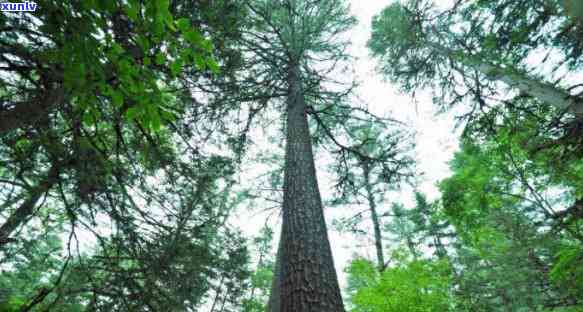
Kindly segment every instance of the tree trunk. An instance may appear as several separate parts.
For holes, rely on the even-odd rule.
[[[583,100],[573,96],[566,91],[558,88],[548,83],[542,82],[538,79],[518,71],[513,68],[502,68],[476,57],[458,57],[459,53],[438,44],[430,44],[431,48],[436,52],[450,58],[478,71],[493,81],[501,81],[525,94],[527,94],[543,102],[554,106],[560,110],[567,111],[573,114],[578,118],[583,118]]]
[[[276,256],[276,260],[273,273],[272,287],[271,288],[270,295],[266,311],[269,312],[281,312],[281,299],[280,295],[281,287],[281,268],[283,248],[283,231],[282,231],[278,245],[278,248]]]
[[[370,180],[370,172],[369,163],[365,161],[361,163],[364,174],[366,194],[369,207],[371,214],[371,219],[373,224],[375,245],[376,250],[378,267],[381,272],[385,270],[385,264],[383,248],[382,241],[382,234],[381,230],[379,217],[376,209],[376,205],[373,192],[372,187]]]
[[[447,251],[444,246],[442,240],[441,242],[441,237],[436,234],[435,236],[434,234],[434,243],[436,250],[436,254],[439,260],[440,259],[441,260],[446,258],[447,256]]]
[[[225,276],[221,276],[221,281],[220,279],[219,285],[216,289],[214,300],[210,310],[210,312],[214,312],[217,304],[219,302],[221,291],[222,286],[224,282]]]
[[[321,199],[318,187],[306,111],[306,104],[303,92],[300,65],[293,62],[288,70],[287,127],[287,135],[284,177],[284,197],[283,208],[281,272],[281,312],[337,312],[344,311],[327,232]]]
[[[53,163],[52,167],[48,170],[47,178],[34,188],[30,190],[30,195],[8,218],[0,227],[0,251],[11,241],[10,236],[17,228],[25,222],[25,220],[33,214],[36,205],[45,192],[46,192],[57,182],[59,173],[59,166]]]

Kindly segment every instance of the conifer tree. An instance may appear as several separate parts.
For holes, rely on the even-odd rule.
[[[278,1],[254,1],[249,5],[256,27],[249,36],[249,42],[254,42],[253,50],[259,55],[263,65],[271,70],[274,81],[284,90],[285,132],[286,144],[284,173],[283,220],[270,306],[271,311],[344,311],[326,227],[322,203],[317,181],[311,135],[307,117],[310,110],[318,109],[321,105],[334,103],[343,93],[325,91],[325,83],[330,80],[327,73],[335,69],[335,64],[346,58],[344,51],[346,44],[338,37],[354,23],[354,19],[348,15],[348,8],[343,1],[282,0]]]

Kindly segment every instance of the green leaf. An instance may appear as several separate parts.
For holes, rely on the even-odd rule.
[[[191,26],[190,21],[186,18],[181,18],[176,21],[177,26],[180,31],[184,33],[190,30]]]
[[[170,5],[169,0],[157,0],[156,3],[158,9],[167,10],[169,6]]]
[[[156,54],[155,58],[155,62],[157,65],[161,65],[165,64],[166,60],[166,57],[160,52]]]
[[[142,50],[146,51],[150,49],[150,45],[149,40],[146,36],[140,35],[138,37],[137,35],[136,41],[138,45]]]
[[[194,45],[201,46],[204,39],[202,35],[196,30],[195,29],[191,29],[185,32],[184,33],[184,38],[190,43]]]
[[[179,58],[178,60],[174,61],[170,66],[171,73],[173,76],[177,76],[181,71],[182,67],[182,62]]]
[[[94,0],[86,0],[82,2],[84,8],[88,10],[92,10],[97,9],[96,1]]]
[[[83,119],[83,123],[86,125],[92,124],[94,119],[91,113],[91,112],[88,111],[84,113],[82,119]]]
[[[125,116],[128,121],[131,121],[136,119],[139,114],[139,110],[138,108],[134,106],[135,107],[130,107],[126,112]]]
[[[151,128],[154,132],[158,132],[161,128],[161,120],[159,115],[157,114],[155,114],[151,116],[150,121]]]
[[[211,41],[207,39],[203,39],[200,45],[202,49],[208,53],[211,53],[213,49],[213,45]]]
[[[112,45],[112,51],[114,55],[118,56],[124,53],[125,50],[124,49],[122,46],[115,42],[113,42]]]
[[[120,107],[122,106],[124,102],[124,98],[123,93],[119,90],[112,90],[111,95],[112,101],[115,106]]]
[[[111,12],[109,13],[113,13],[115,12],[117,8],[116,1],[112,0],[99,0],[101,1],[96,1],[99,5],[100,10],[105,10]]]
[[[124,9],[126,13],[130,20],[134,22],[137,21],[138,17],[138,7],[131,4],[128,4],[128,5],[124,7]]]
[[[212,58],[208,58],[206,63],[209,68],[213,73],[218,74],[220,71],[220,67],[218,63]]]
[[[130,77],[135,71],[131,63],[128,59],[122,59],[118,64],[119,68],[119,72],[122,79],[129,79],[129,75]]]
[[[162,109],[160,111],[160,115],[164,120],[171,121],[175,121],[177,118],[177,116],[172,112]]]
[[[201,56],[197,54],[198,55],[194,55],[195,64],[198,69],[202,71],[206,69],[206,64],[207,64],[204,58]]]

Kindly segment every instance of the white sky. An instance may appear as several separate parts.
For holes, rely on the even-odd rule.
[[[457,136],[453,134],[454,126],[452,114],[443,114],[436,117],[436,108],[431,101],[432,97],[429,92],[417,92],[415,99],[410,94],[401,94],[396,87],[387,82],[375,71],[376,61],[370,58],[366,43],[370,36],[371,30],[370,26],[372,17],[394,1],[390,0],[351,0],[352,13],[358,18],[359,23],[352,31],[352,53],[357,59],[355,66],[357,78],[362,83],[357,91],[358,96],[367,102],[371,111],[379,115],[388,114],[393,118],[404,121],[413,126],[417,134],[416,139],[416,155],[418,171],[423,174],[420,179],[419,190],[425,193],[432,200],[439,196],[435,183],[449,175],[448,161],[452,158],[458,144]],[[342,289],[346,284],[344,270],[355,253],[375,260],[374,246],[372,239],[366,242],[359,242],[349,235],[342,235],[328,228],[336,267]],[[392,202],[400,202],[411,208],[413,204],[411,189],[405,189],[400,193],[390,195],[397,198],[388,198],[384,207],[388,207]],[[329,223],[338,213],[334,209],[328,209],[325,214]],[[320,179],[320,189],[325,188],[324,180]],[[442,1],[437,0],[438,4],[448,4],[448,0]],[[322,190],[323,195],[327,192]]]
[[[362,83],[356,93],[359,98],[365,101],[373,113],[384,115],[406,122],[414,127],[417,133],[415,150],[418,171],[424,173],[420,178],[419,190],[425,193],[432,200],[439,196],[435,183],[449,175],[448,163],[458,145],[457,136],[453,134],[454,124],[452,114],[443,114],[435,117],[436,109],[432,103],[429,92],[418,92],[415,100],[411,95],[401,94],[389,83],[384,81],[375,71],[376,60],[370,59],[366,44],[370,34],[370,24],[373,16],[390,4],[393,0],[351,0],[351,11],[358,18],[359,24],[352,29],[348,37],[352,40],[351,54],[357,58],[354,65],[357,80]],[[343,271],[355,254],[374,259],[374,246],[372,240],[360,241],[351,235],[338,233],[331,228],[331,221],[337,217],[350,215],[355,211],[338,207],[325,210],[336,269],[338,273],[340,284],[343,289],[346,285],[346,277]],[[240,226],[249,237],[257,235],[268,214],[256,212],[263,207],[255,207],[253,212],[244,211],[230,220],[235,225]],[[316,160],[320,190],[324,199],[329,198],[332,193],[330,178],[322,168],[321,162],[325,161],[320,153]],[[413,204],[412,190],[408,189],[398,193],[391,193],[391,200],[380,206],[381,211],[393,202],[400,202],[411,208]],[[261,149],[262,142],[268,140],[258,135],[253,137],[257,148]],[[279,223],[269,222],[276,226],[276,235],[279,234]],[[259,171],[256,164],[246,170]],[[277,247],[278,237],[274,241],[274,254]],[[437,3],[447,5],[448,0],[437,1]]]

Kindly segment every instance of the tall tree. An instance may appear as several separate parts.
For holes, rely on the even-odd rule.
[[[512,143],[506,146],[493,140],[479,146],[466,141],[452,163],[453,175],[439,184],[443,195],[443,218],[453,225],[457,234],[455,248],[449,258],[457,263],[459,294],[461,301],[477,309],[497,303],[501,304],[500,310],[517,310],[523,307],[534,310],[543,305],[549,309],[579,305],[579,297],[569,291],[569,285],[579,278],[571,266],[581,262],[575,258],[563,259],[565,253],[573,252],[575,246],[580,246],[577,236],[581,231],[581,224],[573,223],[567,224],[552,215],[554,211],[562,210],[569,203],[568,196],[548,196],[552,185],[545,175],[538,173],[536,167],[512,148]],[[575,273],[563,281],[550,272],[560,270]],[[512,157],[514,161],[506,161],[504,157]],[[557,269],[561,263],[566,263],[565,267]]]
[[[345,58],[345,43],[340,41],[340,35],[355,22],[347,13],[348,9],[343,1],[282,0],[278,1],[252,1],[250,7],[258,28],[250,36],[255,43],[254,51],[263,57],[262,62],[275,74],[276,81],[285,89],[286,139],[284,176],[283,215],[280,253],[277,258],[281,263],[276,265],[274,288],[273,293],[279,293],[279,307],[271,307],[282,311],[344,311],[326,228],[321,198],[318,188],[310,130],[307,117],[308,111],[318,105],[330,104],[338,98],[338,92],[323,92],[328,80],[327,73],[334,69],[337,62]]]
[[[380,271],[384,270],[386,264],[384,255],[383,224],[382,218],[387,216],[388,211],[382,212],[380,207],[387,202],[386,195],[389,190],[398,190],[403,183],[412,182],[414,161],[409,154],[413,148],[412,140],[406,130],[404,125],[396,123],[393,127],[389,126],[390,120],[370,118],[347,122],[344,126],[347,143],[341,144],[335,152],[336,160],[332,167],[337,179],[336,187],[337,193],[332,203],[336,205],[341,204],[358,204],[363,201],[369,213],[373,231],[373,237],[377,258],[377,266]],[[353,216],[342,219],[339,224],[343,227],[355,228],[362,219],[362,211]],[[338,134],[334,135],[330,134],[330,139],[337,141]],[[327,127],[324,120],[320,120],[320,126]],[[359,117],[353,111],[353,118]]]

